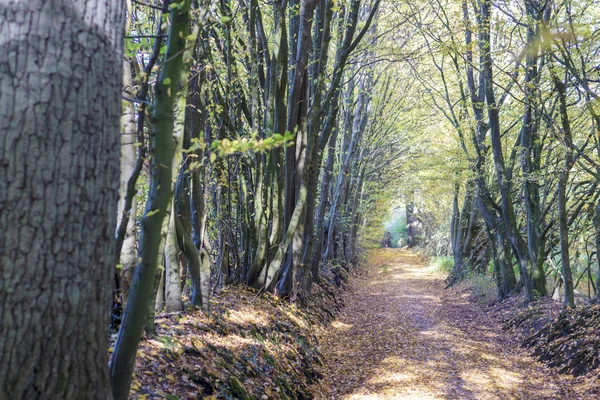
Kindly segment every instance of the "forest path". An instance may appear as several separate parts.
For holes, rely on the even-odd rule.
[[[575,398],[556,375],[530,357],[502,332],[500,326],[466,298],[452,296],[452,292],[444,289],[443,276],[427,267],[418,255],[404,250],[384,249],[374,251],[369,260],[368,276],[355,280],[346,294],[346,307],[328,330],[320,335],[321,350],[325,357],[324,378],[315,391],[321,399],[571,399]]]

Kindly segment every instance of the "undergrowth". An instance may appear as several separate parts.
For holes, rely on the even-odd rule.
[[[466,279],[466,281],[470,286],[473,294],[477,300],[479,302],[483,304],[490,304],[497,300],[497,291],[495,283],[491,277],[481,274],[473,274]]]
[[[429,262],[429,266],[431,269],[433,271],[444,274],[450,274],[454,266],[454,261],[452,257],[444,256],[440,256],[436,257],[431,257]]]

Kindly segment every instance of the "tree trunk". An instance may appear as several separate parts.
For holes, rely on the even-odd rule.
[[[596,205],[594,212],[593,220],[593,224],[595,231],[595,238],[596,260],[597,265],[596,270],[596,299],[595,297],[596,302],[600,302],[600,198]]]
[[[160,278],[157,290],[156,301],[155,299],[154,308],[156,314],[156,312],[160,312],[164,309],[165,303],[165,281],[166,277],[164,268],[160,271]]]
[[[179,80],[183,66],[183,55],[189,30],[189,17],[190,1],[186,0],[178,7],[171,7],[167,50],[165,56],[166,62],[163,66],[155,87],[156,92],[150,146],[152,156],[150,185],[147,205],[142,223],[137,265],[123,319],[109,368],[113,385],[113,392],[116,400],[124,400],[128,398],[137,348],[142,335],[144,325],[146,321],[146,311],[151,303],[161,239],[161,228],[172,198],[172,177],[171,166],[175,149],[173,136],[174,122],[174,105],[179,88]]]
[[[525,210],[528,252],[531,260],[533,287],[536,293],[543,296],[547,295],[545,274],[543,268],[543,262],[545,254],[545,249],[541,247],[543,243],[541,235],[544,221],[541,214],[539,187],[538,183],[542,148],[538,131],[538,125],[535,116],[540,107],[537,103],[539,88],[540,75],[538,71],[538,56],[540,39],[537,34],[542,15],[535,1],[529,0],[525,2],[527,15],[529,16],[529,24],[527,28],[527,46],[524,83],[523,88],[525,95],[523,102],[524,106],[523,122],[520,134],[520,157],[523,175],[523,205]]]
[[[3,56],[0,62],[0,130],[2,134],[0,145],[0,273],[2,284],[0,290],[0,399],[111,399],[106,359],[111,289],[115,265],[115,207],[118,198],[119,166],[119,120],[121,109],[122,46],[125,10],[122,2],[85,0],[50,3],[35,0],[28,2],[3,2],[0,13],[1,48]]]
[[[137,154],[135,146],[136,138],[136,133],[135,110],[132,102],[127,102],[124,107],[123,114],[121,118],[121,165],[119,195],[117,226],[119,226],[124,215],[128,213],[128,220],[122,246],[120,253],[121,275],[121,291],[123,303],[125,303],[133,274],[136,261],[136,228],[137,196],[134,194],[131,200],[131,208],[126,210],[126,197],[129,180],[135,169]],[[130,98],[134,98],[131,64],[129,60],[123,61],[123,92]]]
[[[312,256],[311,269],[311,273],[314,281],[319,282],[319,272],[324,244],[325,238],[324,230],[325,222],[324,224],[325,217],[328,207],[329,193],[333,178],[333,171],[335,159],[335,143],[337,139],[338,129],[335,128],[329,140],[329,145],[327,158],[323,174],[320,190],[320,198],[315,231],[315,243]]]
[[[465,196],[462,209],[460,209],[458,204],[459,188],[459,183],[455,184],[453,207],[453,212],[451,226],[451,240],[454,262],[454,266],[451,277],[449,277],[449,283],[451,284],[463,279],[465,272],[466,263],[465,259],[471,251],[471,244],[475,227],[477,209],[473,201],[474,193],[473,183],[468,181],[465,191]]]
[[[567,210],[566,203],[567,202],[566,189],[570,171],[576,161],[573,155],[573,148],[571,128],[568,113],[566,93],[566,85],[553,74],[553,80],[558,93],[559,103],[559,110],[561,118],[565,153],[563,169],[561,171],[558,184],[558,195],[557,208],[560,238],[561,260],[561,268],[564,281],[564,307],[575,308],[573,280],[572,272],[570,264],[569,247],[569,239],[568,235],[569,231]]]
[[[534,281],[532,277],[531,259],[529,255],[527,246],[517,227],[516,215],[514,209],[511,183],[505,163],[501,140],[499,110],[495,98],[492,62],[490,34],[490,24],[492,1],[485,0],[480,3],[480,50],[483,54],[482,72],[485,78],[485,97],[487,105],[491,142],[497,181],[501,197],[501,206],[504,225],[507,235],[515,252],[525,287],[527,303],[535,300]],[[540,278],[545,279],[545,275]]]
[[[179,189],[183,189],[178,197],[176,212],[176,217],[174,222],[177,241],[179,248],[185,256],[190,274],[192,279],[192,292],[190,300],[193,305],[201,306],[207,311],[209,306],[208,300],[210,289],[210,274],[207,276],[202,276],[203,261],[201,252],[192,239],[192,228],[189,191],[188,185],[184,185]],[[181,185],[188,181],[188,176],[185,174],[181,176]],[[204,279],[209,282],[203,282]]]
[[[182,292],[182,287],[180,275],[180,268],[179,251],[176,228],[176,217],[177,212],[176,207],[172,206],[172,210],[170,214],[164,254],[165,260],[165,312],[172,312],[183,311]]]

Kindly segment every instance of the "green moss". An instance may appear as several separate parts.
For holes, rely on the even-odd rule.
[[[251,400],[251,398],[248,394],[242,383],[235,377],[231,375],[228,381],[229,387],[230,385],[231,392],[235,397],[241,400]]]

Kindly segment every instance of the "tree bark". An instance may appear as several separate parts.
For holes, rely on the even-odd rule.
[[[165,312],[174,312],[183,311],[182,292],[182,287],[180,275],[180,266],[178,242],[176,229],[177,207],[173,206],[170,214],[164,254],[165,260]]]
[[[150,146],[152,156],[150,185],[147,206],[143,217],[138,255],[139,262],[136,268],[120,331],[110,363],[110,370],[115,400],[124,400],[128,397],[137,348],[142,335],[146,314],[143,310],[147,310],[151,303],[161,239],[161,227],[168,210],[172,195],[172,175],[171,166],[175,149],[173,137],[174,121],[174,107],[179,87],[179,80],[183,66],[183,55],[189,30],[189,18],[190,0],[184,0],[179,7],[171,7],[170,22],[167,50],[165,56],[166,62],[163,66],[155,87],[156,92]]]
[[[121,158],[120,179],[116,237],[119,236],[118,228],[127,214],[128,218],[120,252],[120,264],[121,290],[122,302],[125,303],[136,263],[136,230],[137,196],[134,191],[131,198],[127,199],[129,181],[135,170],[137,159],[136,143],[137,139],[137,126],[135,116],[135,108],[133,102],[125,101],[123,107],[123,113],[121,117]],[[131,60],[126,57],[123,61],[123,95],[130,99],[135,98]],[[131,10],[131,3],[127,1],[127,14],[126,33],[129,29]]]
[[[559,110],[561,118],[565,153],[563,169],[561,171],[558,184],[558,193],[557,210],[559,227],[561,258],[561,268],[564,281],[564,302],[563,306],[566,308],[575,308],[573,280],[569,254],[569,229],[566,202],[567,202],[566,189],[569,177],[569,173],[575,162],[575,158],[573,154],[573,146],[571,128],[569,119],[565,84],[561,81],[553,74],[553,80],[558,93],[559,101]]]
[[[527,302],[535,300],[534,285],[534,280],[532,276],[531,260],[529,256],[527,245],[518,229],[511,190],[512,186],[505,163],[501,140],[499,111],[498,104],[495,99],[494,82],[493,78],[490,33],[490,24],[492,1],[485,0],[480,3],[480,41],[479,45],[483,60],[482,65],[482,72],[485,78],[485,96],[487,107],[493,157],[497,181],[501,197],[501,206],[504,225],[507,235],[515,252],[520,268],[521,275],[524,282]]]
[[[600,199],[599,199],[594,209],[593,224],[595,232],[595,238],[596,262],[596,295],[595,300],[597,303],[600,302]]]
[[[122,57],[124,5],[117,1],[56,1],[51,3],[34,0],[27,2],[1,1],[0,22],[2,59],[0,63],[0,130],[3,136],[0,145],[0,293],[0,399],[111,399],[111,394],[106,363],[107,333],[115,257],[115,206],[118,200]]]

